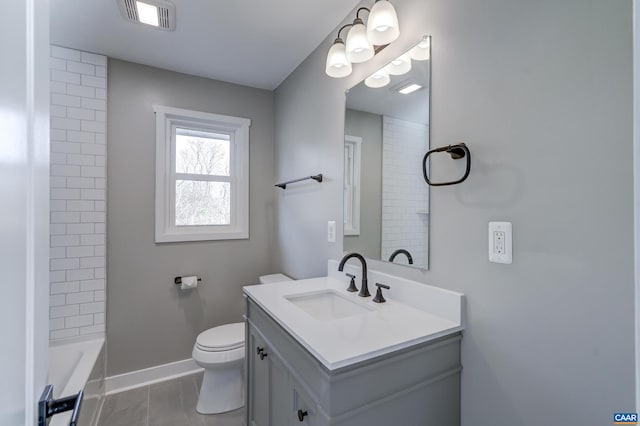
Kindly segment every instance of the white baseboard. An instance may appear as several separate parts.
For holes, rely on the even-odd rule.
[[[130,372],[105,378],[105,395],[109,395],[144,386],[165,381],[200,372],[204,370],[196,364],[194,360],[190,358],[184,360]]]

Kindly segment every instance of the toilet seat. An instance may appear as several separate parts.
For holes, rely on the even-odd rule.
[[[223,325],[209,329],[199,334],[196,341],[196,346],[199,350],[207,352],[215,352],[230,351],[243,347],[245,338],[245,324],[242,322]]]

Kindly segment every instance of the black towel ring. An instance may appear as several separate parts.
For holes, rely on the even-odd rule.
[[[436,148],[427,152],[423,159],[423,175],[427,184],[431,186],[444,186],[457,184],[466,180],[470,172],[471,162],[471,158],[470,151],[464,142],[460,143],[437,148]],[[456,160],[458,159],[467,158],[466,166],[466,170],[463,176],[459,179],[455,181],[434,183],[435,182],[430,181],[427,171],[427,161],[429,156],[434,153],[438,153],[439,152],[446,152],[450,154],[452,159]]]

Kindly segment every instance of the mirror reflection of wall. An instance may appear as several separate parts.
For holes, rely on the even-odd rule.
[[[356,251],[371,259],[387,261],[393,257],[393,262],[428,269],[429,213],[429,189],[422,176],[422,158],[429,148],[429,100],[430,60],[428,52],[417,60],[410,60],[410,69],[399,75],[389,75],[389,82],[383,87],[371,88],[370,79],[358,84],[347,92],[345,123],[344,251]],[[414,91],[402,90],[412,85],[421,86]],[[430,38],[426,38],[427,50],[430,46]],[[424,38],[420,50],[424,52]]]

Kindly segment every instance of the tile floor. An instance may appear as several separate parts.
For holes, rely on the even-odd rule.
[[[243,426],[244,409],[216,415],[202,415],[197,413],[195,409],[203,373],[188,376],[112,395],[106,397],[100,418],[98,426],[221,426]]]

